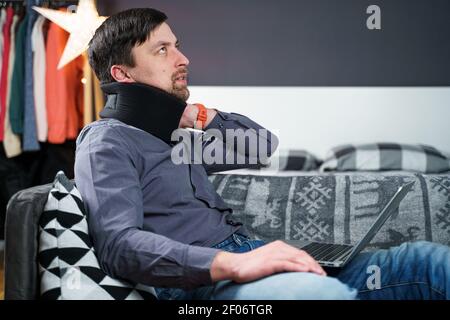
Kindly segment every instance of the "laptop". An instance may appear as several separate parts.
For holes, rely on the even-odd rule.
[[[326,267],[326,270],[343,267],[365,248],[368,243],[373,239],[376,234],[386,221],[393,213],[405,196],[412,188],[415,182],[410,182],[402,186],[401,186],[391,199],[383,209],[375,221],[361,240],[355,245],[323,243],[299,240],[284,240],[284,242],[301,249],[305,251],[315,259],[321,266]]]

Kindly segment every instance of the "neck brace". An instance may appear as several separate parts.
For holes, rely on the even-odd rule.
[[[170,145],[172,132],[178,128],[181,117],[187,104],[182,100],[158,88],[140,83],[122,83],[114,82],[101,85],[102,90],[107,94],[107,100],[104,108],[100,113],[100,118],[112,118],[145,131],[159,138]]]

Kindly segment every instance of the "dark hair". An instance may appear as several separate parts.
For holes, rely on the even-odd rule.
[[[134,66],[134,60],[132,54],[132,48],[136,45],[141,45],[150,37],[150,33],[157,27],[167,20],[167,16],[164,13],[152,8],[135,8],[120,12],[109,17],[103,23],[96,31],[89,44],[88,53],[89,63],[93,69],[101,83],[107,83],[115,81],[110,72],[111,67],[116,64],[126,65],[132,67]]]

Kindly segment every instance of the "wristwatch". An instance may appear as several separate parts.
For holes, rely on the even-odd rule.
[[[196,105],[198,109],[197,119],[195,120],[194,121],[194,129],[204,129],[205,124],[207,120],[207,111],[206,107],[202,104],[198,103],[193,104]],[[197,123],[200,122],[200,126],[198,127],[197,128]]]

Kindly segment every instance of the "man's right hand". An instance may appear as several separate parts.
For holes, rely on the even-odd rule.
[[[231,280],[240,283],[253,281],[280,272],[313,272],[322,275],[327,275],[322,268],[311,256],[304,251],[291,246],[280,240],[277,240],[251,251],[244,253],[232,253],[224,251],[218,253],[215,257],[211,265],[211,277],[213,282],[224,280]]]

